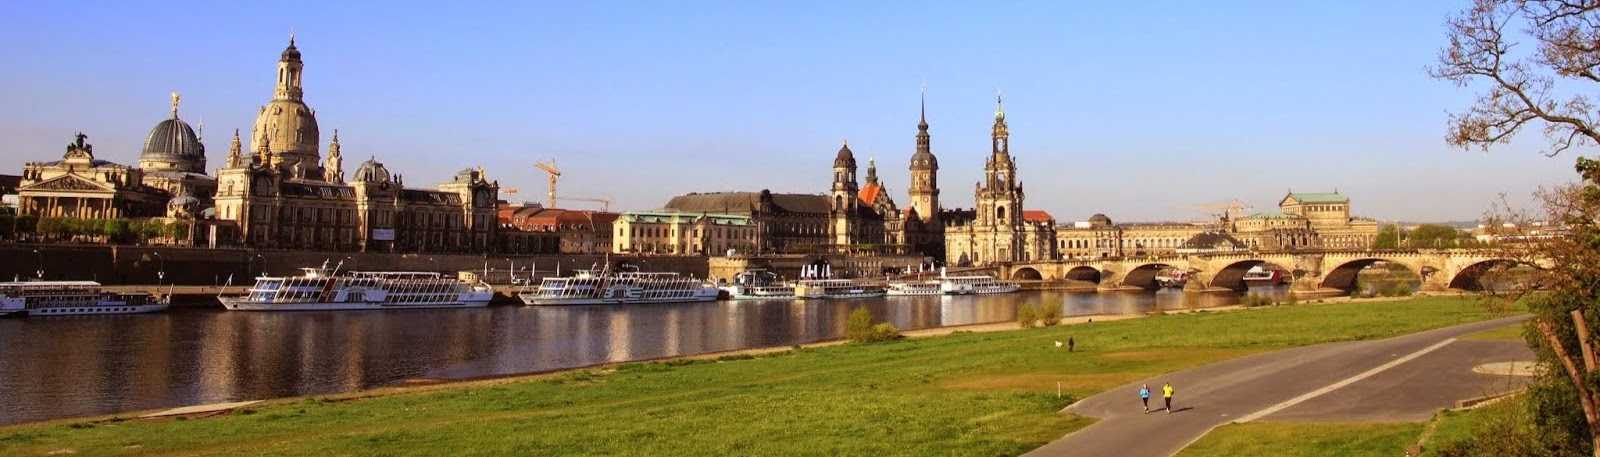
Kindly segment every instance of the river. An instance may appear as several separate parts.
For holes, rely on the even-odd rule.
[[[0,424],[220,402],[343,392],[388,385],[414,378],[457,379],[563,369],[599,364],[814,342],[842,338],[848,313],[856,306],[868,306],[875,318],[905,330],[1013,321],[1018,304],[1061,301],[1068,316],[1141,313],[1153,310],[1212,307],[1238,303],[1237,294],[1187,294],[1173,289],[1156,292],[1083,293],[1025,292],[1003,295],[948,297],[892,297],[850,300],[770,301],[723,301],[687,304],[550,307],[498,306],[482,309],[252,313],[223,311],[220,307],[180,307],[165,313],[143,315],[0,318]],[[1287,285],[1257,290],[1281,297],[1287,294]]]

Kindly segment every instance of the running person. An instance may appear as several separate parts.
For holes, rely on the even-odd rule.
[[[1171,406],[1174,390],[1170,383],[1171,382],[1166,382],[1163,388],[1165,404],[1165,408],[1169,414],[1173,411]]]
[[[1139,394],[1141,398],[1143,405],[1145,414],[1146,412],[1147,414],[1149,410],[1148,406],[1148,402],[1150,397],[1150,391],[1147,384],[1142,386],[1139,390]]]

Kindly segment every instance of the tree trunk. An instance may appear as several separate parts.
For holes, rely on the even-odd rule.
[[[1600,415],[1597,415],[1595,398],[1586,381],[1587,371],[1582,371],[1574,362],[1565,348],[1552,324],[1548,322],[1539,322],[1536,326],[1538,330],[1550,345],[1571,379],[1576,390],[1591,433],[1592,455],[1596,457],[1600,457]],[[1587,335],[1587,328],[1581,317],[1581,311],[1575,311],[1573,315],[1575,323],[1578,327],[1580,335]],[[1581,345],[1588,346],[1588,341],[1581,341]],[[1585,346],[1584,352],[1591,351]]]

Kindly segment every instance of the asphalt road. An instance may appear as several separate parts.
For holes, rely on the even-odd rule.
[[[1198,367],[1121,386],[1073,404],[1063,411],[1103,419],[1096,423],[1026,454],[1032,456],[1171,456],[1216,427],[1281,406],[1285,402],[1299,398],[1304,401],[1264,416],[1260,420],[1417,420],[1460,399],[1480,396],[1505,378],[1470,373],[1470,367],[1480,363],[1529,359],[1532,354],[1516,351],[1505,344],[1449,341],[1453,338],[1522,321],[1528,316],[1516,316],[1373,341],[1329,343],[1268,353]],[[1161,384],[1170,381],[1175,389],[1173,413],[1159,410]],[[1142,383],[1152,389],[1152,413],[1142,413],[1137,391]],[[1369,371],[1408,357],[1416,357],[1374,374]],[[1304,399],[1308,395],[1342,384],[1339,388]],[[1370,376],[1351,383],[1352,378],[1365,374]]]

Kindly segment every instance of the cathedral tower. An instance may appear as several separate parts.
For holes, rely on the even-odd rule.
[[[940,205],[937,177],[939,167],[937,159],[931,152],[931,144],[925,112],[925,92],[924,92],[916,142],[916,150],[911,160],[910,169],[911,184],[909,189],[910,205],[922,222],[930,227],[942,226],[939,221]]]
[[[313,179],[320,179],[323,175],[319,166],[319,132],[314,111],[303,102],[303,64],[300,51],[296,48],[294,38],[291,33],[289,45],[281,54],[277,67],[277,76],[273,99],[261,108],[256,121],[251,150],[263,150],[264,143],[270,143],[271,162],[266,165],[283,169],[292,169],[297,164],[307,171],[306,176]]]
[[[852,235],[855,231],[851,224],[855,222],[853,217],[857,211],[859,190],[856,179],[857,164],[846,140],[836,156],[833,168],[833,180],[831,196],[832,203],[830,219],[834,245],[853,245]]]

